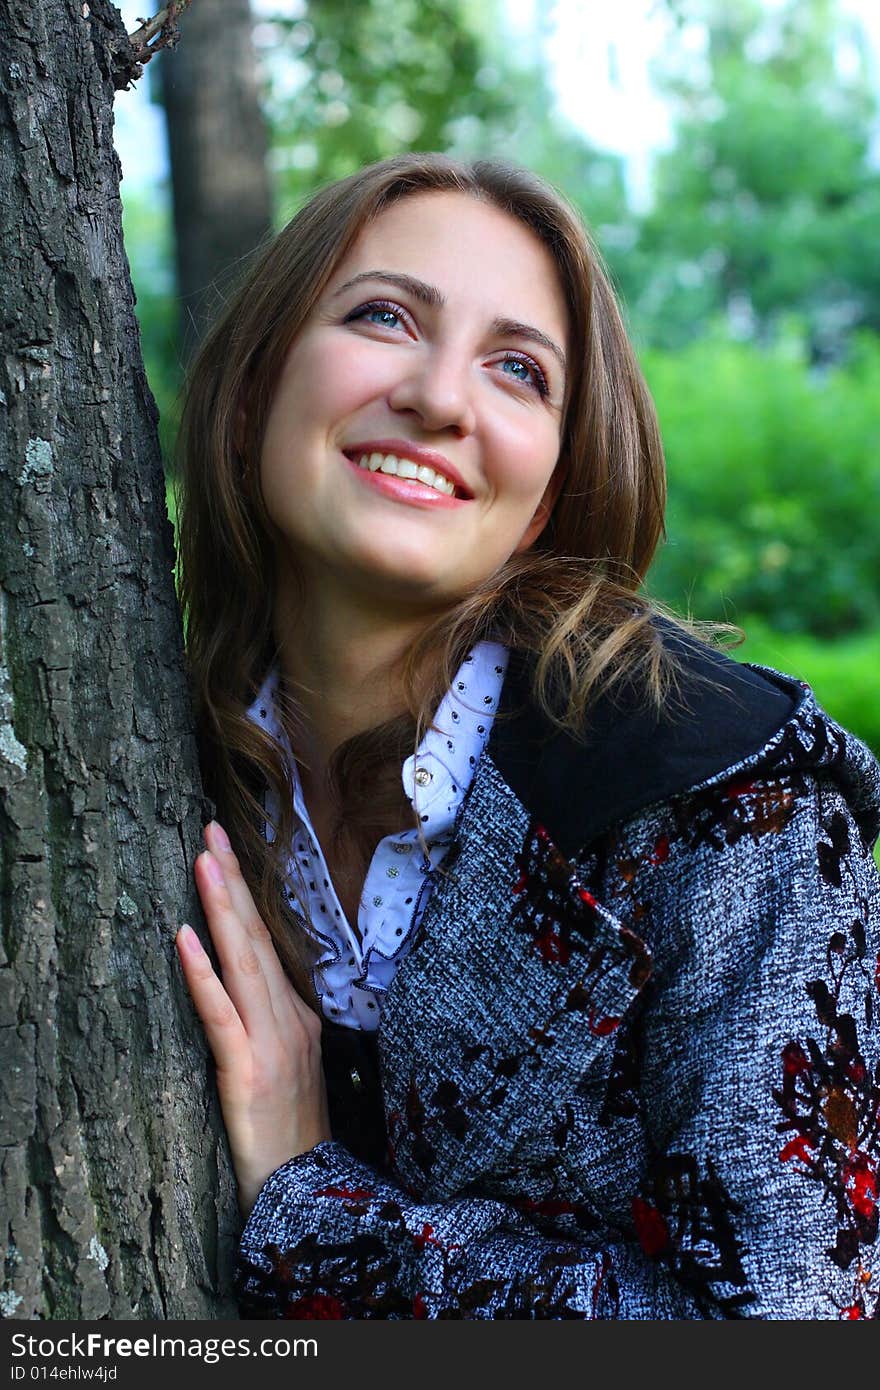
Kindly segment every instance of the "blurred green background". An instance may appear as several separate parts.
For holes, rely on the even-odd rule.
[[[850,11],[832,0],[667,0],[652,7],[665,35],[654,55],[650,78],[668,113],[670,139],[651,155],[648,188],[635,189],[627,159],[592,142],[563,116],[550,58],[556,6],[535,4],[513,29],[499,0],[314,0],[261,0],[255,35],[259,105],[268,131],[267,175],[275,224],[280,225],[316,186],[376,158],[407,148],[501,155],[532,166],[566,192],[592,228],[618,289],[661,419],[671,480],[667,543],[649,577],[649,590],[681,613],[740,624],[748,635],[736,656],[785,669],[811,682],[825,707],[880,752],[880,274],[876,56]],[[182,358],[170,198],[161,181],[152,188],[124,182],[125,226],[148,372],[161,411],[163,445],[170,460]],[[591,4],[581,4],[582,43],[589,43]],[[177,58],[163,53],[148,70]]]

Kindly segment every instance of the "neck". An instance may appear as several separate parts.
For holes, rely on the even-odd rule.
[[[314,786],[324,785],[327,765],[335,749],[352,737],[405,711],[398,666],[407,648],[430,619],[430,615],[403,614],[380,609],[348,591],[335,591],[335,586],[321,584],[319,592],[309,591],[307,602],[297,584],[280,582],[275,595],[274,626],[284,684],[296,701],[300,717],[293,742],[306,781]]]

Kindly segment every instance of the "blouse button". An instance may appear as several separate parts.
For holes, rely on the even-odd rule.
[[[358,1092],[363,1089],[363,1083],[359,1071],[353,1066],[350,1071],[350,1077],[353,1089]]]
[[[432,780],[432,774],[426,767],[418,767],[414,776],[415,783],[422,787],[427,786]]]

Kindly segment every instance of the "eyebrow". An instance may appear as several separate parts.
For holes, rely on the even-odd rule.
[[[334,293],[333,298],[337,298],[348,290],[362,282],[380,280],[393,285],[411,295],[414,299],[432,308],[441,308],[447,303],[444,295],[435,287],[417,278],[404,273],[382,270],[370,270],[358,274],[347,281]],[[494,320],[491,326],[492,334],[501,337],[514,337],[531,342],[546,349],[555,356],[563,372],[566,372],[566,357],[561,348],[548,336],[537,328],[516,320],[499,317]]]
[[[405,291],[421,302],[431,307],[440,308],[446,303],[445,297],[434,287],[414,277],[403,273],[380,270],[371,270],[358,274],[343,284],[334,294],[334,298],[338,297],[350,288],[364,281],[381,280],[391,284]]]

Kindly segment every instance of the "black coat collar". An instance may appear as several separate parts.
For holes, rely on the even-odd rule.
[[[569,857],[610,826],[648,806],[685,791],[756,754],[791,715],[804,692],[797,682],[780,678],[779,683],[663,623],[664,640],[679,659],[682,671],[678,695],[658,714],[631,684],[599,698],[592,708],[583,742],[561,731],[531,702],[531,661],[512,652],[499,707],[487,751],[509,787],[547,829],[560,850]]]

